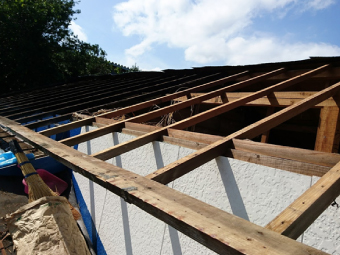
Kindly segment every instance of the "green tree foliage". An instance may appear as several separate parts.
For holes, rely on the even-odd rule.
[[[0,83],[2,92],[38,87],[53,83],[65,81],[71,77],[98,74],[110,73],[111,69],[109,62],[105,59],[106,53],[97,45],[92,45],[81,41],[69,31],[69,26],[72,19],[73,15],[80,12],[74,9],[76,3],[75,0],[0,0]]]
[[[137,65],[136,62],[132,67],[128,68],[130,69],[130,72],[140,72],[141,71]]]

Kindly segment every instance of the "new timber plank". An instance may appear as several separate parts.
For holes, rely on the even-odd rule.
[[[308,109],[312,106],[328,98],[340,90],[340,82],[323,90],[296,104],[286,108],[269,116],[234,133],[202,149],[156,171],[148,175],[147,177],[156,181],[166,184],[187,173],[199,166],[225,153],[226,149],[231,146],[232,139],[239,138],[248,138],[250,139],[274,127],[295,116]]]
[[[318,217],[340,194],[340,161],[310,188],[290,205],[265,227],[269,229],[291,238],[294,239],[298,238]]]
[[[270,130],[266,131],[266,132],[262,134],[261,138],[261,142],[263,143],[267,143],[269,139]],[[275,110],[274,107],[268,107],[267,109],[266,116],[270,116],[274,111]]]
[[[290,239],[272,231],[268,230],[195,199],[151,180],[82,153],[28,129],[11,120],[0,116],[0,123],[6,127],[12,132],[57,160],[114,193],[168,224],[214,251],[220,254],[252,254],[256,255],[271,254],[299,254],[304,255],[327,254],[323,252]]]
[[[333,153],[331,152],[338,152],[339,146],[339,106],[334,106],[332,107],[323,107],[320,112],[320,116],[318,128],[315,145],[315,150],[320,151]]]

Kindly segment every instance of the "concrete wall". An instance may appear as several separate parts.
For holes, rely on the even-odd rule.
[[[221,209],[248,220],[259,225],[264,226],[296,199],[319,178],[306,176],[224,157],[218,157],[168,185],[175,189]],[[74,173],[84,198],[107,254],[216,254],[208,249],[138,208],[130,204],[80,175]],[[161,142],[152,142],[108,161],[113,164],[141,175],[146,175],[193,152],[193,150]],[[340,254],[340,209],[330,206],[308,230],[298,239],[302,242],[332,254]],[[114,133],[80,144],[79,150],[88,154],[92,154],[114,145],[130,140],[134,136],[118,133]],[[90,130],[94,127],[85,127],[82,132]]]

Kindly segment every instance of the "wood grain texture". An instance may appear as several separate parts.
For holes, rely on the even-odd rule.
[[[319,151],[328,152],[338,152],[339,144],[339,106],[334,106],[332,107],[323,107],[320,111],[320,115],[319,122],[316,139],[315,146],[315,150]]]
[[[275,92],[271,95],[268,95],[250,102],[244,106],[265,106],[284,107],[289,106],[302,100],[316,93],[317,92],[301,91],[299,92]],[[201,103],[203,103],[216,105],[220,105],[226,102],[231,102],[237,100],[242,97],[247,96],[251,94],[251,92],[229,92],[224,94],[224,97],[221,96],[212,98]],[[313,107],[320,108],[326,106],[337,106],[338,98],[334,99],[333,98],[329,98],[318,104]],[[202,95],[204,93],[191,93],[191,97],[197,97]],[[181,102],[187,99],[183,97],[179,97],[174,100]]]
[[[299,254],[303,255],[322,254],[326,253],[300,243],[235,216],[174,190],[166,186],[105,162],[84,154],[69,147],[28,129],[11,120],[0,116],[0,123],[5,126],[16,135],[21,137],[34,146],[42,150],[50,156],[114,193],[168,224],[219,254],[252,254],[256,255],[269,254]],[[133,191],[125,191],[130,187],[134,187]]]
[[[298,238],[318,217],[340,194],[340,162],[330,170],[317,182],[289,206],[265,227],[269,229],[294,239]]]
[[[216,142],[205,147],[200,150],[185,157],[156,171],[146,177],[165,184],[166,184],[178,178],[191,171],[197,167],[225,153],[227,148],[230,148],[232,139],[239,138],[239,139],[246,138],[253,138],[295,116],[308,109],[312,106],[322,101],[336,93],[340,88],[340,82],[339,82],[305,99],[296,104],[286,108],[261,120],[242,129]]]

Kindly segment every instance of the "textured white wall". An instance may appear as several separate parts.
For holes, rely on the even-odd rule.
[[[318,179],[294,173],[223,157],[218,157],[168,185],[175,189],[221,209],[248,220],[259,225],[264,226],[296,199]],[[216,254],[213,252],[135,206],[126,203],[122,199],[80,175],[75,173],[76,178],[107,254],[196,254]],[[152,142],[108,161],[113,164],[141,175],[146,175],[193,152],[193,150],[161,142]],[[335,207],[329,207],[319,218],[299,239],[307,244],[332,254],[340,254],[340,210]],[[118,133],[114,133],[80,144],[79,150],[88,154],[92,154],[117,144],[134,138],[134,136]],[[94,129],[93,127],[85,127],[82,132]]]

